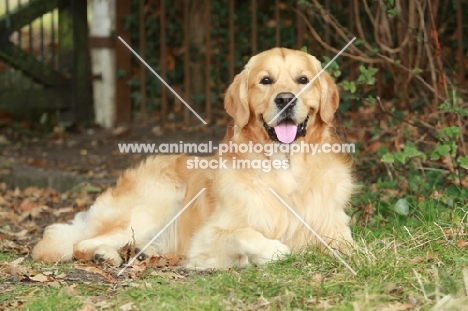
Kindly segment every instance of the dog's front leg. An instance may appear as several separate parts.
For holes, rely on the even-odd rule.
[[[244,267],[250,262],[257,264],[263,264],[275,260],[281,259],[290,252],[289,248],[279,240],[268,239],[264,235],[252,228],[243,228],[230,231],[222,229],[216,226],[207,226],[199,231],[195,236],[188,255],[188,262],[187,267],[196,269],[217,268],[229,268],[235,266]]]

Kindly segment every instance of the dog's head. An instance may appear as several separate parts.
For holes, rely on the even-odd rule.
[[[235,125],[240,129],[259,131],[263,129],[265,138],[282,143],[288,144],[305,136],[316,127],[323,127],[332,123],[339,101],[339,95],[336,85],[328,73],[324,72],[317,76],[322,69],[319,61],[314,57],[304,52],[282,48],[274,48],[252,57],[241,73],[237,75],[227,91],[225,99],[225,109],[234,120]]]

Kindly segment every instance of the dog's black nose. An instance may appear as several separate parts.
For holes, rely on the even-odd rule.
[[[274,100],[274,101],[279,109],[283,109],[291,100],[293,100],[287,109],[290,109],[294,107],[296,103],[297,99],[295,99],[295,95],[293,93],[287,92],[282,92],[284,93],[279,93]]]

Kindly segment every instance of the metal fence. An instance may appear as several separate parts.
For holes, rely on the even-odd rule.
[[[21,113],[28,110],[59,110],[72,112],[71,121],[88,121],[90,114],[91,102],[90,66],[87,31],[87,1],[74,0],[4,0],[0,5],[0,110]]]

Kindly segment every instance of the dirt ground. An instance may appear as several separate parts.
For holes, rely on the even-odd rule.
[[[87,209],[101,192],[113,185],[122,171],[137,164],[150,154],[124,154],[119,152],[118,143],[152,143],[158,145],[162,143],[206,143],[211,140],[215,145],[223,138],[226,126],[200,126],[187,129],[168,129],[163,132],[154,122],[145,125],[137,124],[113,129],[89,128],[74,132],[56,133],[48,133],[10,126],[0,127],[0,250],[27,255],[43,233],[44,227],[55,222],[65,222],[71,220],[76,212]]]
[[[53,133],[46,133],[10,127],[0,128],[0,180],[14,187],[19,186],[23,188],[29,186],[47,187],[51,186],[60,191],[65,191],[80,182],[87,181],[112,183],[124,169],[136,164],[150,154],[126,154],[119,152],[118,143],[150,143],[158,145],[162,143],[177,143],[181,141],[185,143],[206,143],[211,140],[215,145],[222,139],[225,133],[225,125],[199,126],[186,129],[167,129],[163,131],[154,123],[149,123],[145,125],[138,124],[112,129],[93,128],[83,129],[77,132]],[[45,183],[38,176],[45,176],[48,180],[53,179],[49,184]]]

